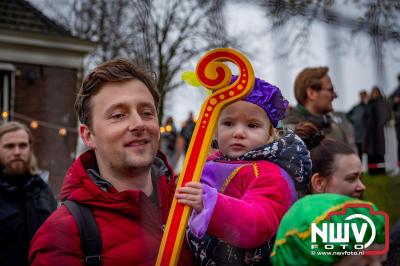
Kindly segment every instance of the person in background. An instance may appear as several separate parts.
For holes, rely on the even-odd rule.
[[[370,99],[367,105],[364,120],[366,130],[364,144],[366,152],[368,156],[368,173],[371,175],[381,174],[385,174],[385,139],[384,128],[386,124],[390,118],[390,109],[388,104],[384,98],[379,88],[376,85],[372,90],[370,95]]]
[[[340,141],[349,145],[356,151],[354,135],[354,130],[351,124],[344,115],[337,113],[333,113],[333,107],[332,102],[337,96],[330,77],[328,73],[328,67],[316,67],[314,68],[305,68],[297,75],[294,86],[295,97],[298,103],[286,116],[283,122],[284,125],[292,129],[294,129],[299,122],[306,121],[314,123],[323,134],[327,137]]]
[[[57,203],[49,187],[42,179],[39,175],[39,171],[33,148],[33,141],[31,132],[26,126],[18,122],[7,122],[0,125],[0,236],[0,264],[5,266],[28,265],[29,242],[38,229],[47,218],[57,207]]]
[[[390,236],[390,246],[388,254],[387,266],[394,266],[400,264],[400,220],[398,220],[394,226],[393,224]],[[397,151],[398,159],[397,164],[399,168],[400,164],[400,72],[397,77],[398,83],[397,87],[391,95],[389,99],[392,106],[393,113],[394,113],[396,133],[397,143]]]
[[[190,144],[191,138],[195,128],[196,123],[194,117],[193,112],[190,112],[188,118],[185,122],[179,134],[178,135],[176,143],[176,151],[175,155],[176,161],[175,168],[176,172],[180,172],[185,157]]]
[[[368,250],[383,250],[385,241],[385,220],[383,215],[379,215],[373,214],[371,210],[378,211],[378,209],[373,203],[359,200],[343,195],[325,193],[323,194],[309,195],[301,199],[294,204],[285,215],[281,221],[271,256],[273,265],[298,266],[312,266],[323,265],[346,266],[381,266],[385,265],[386,255],[362,255],[357,252]],[[363,241],[367,242],[373,235],[372,244],[363,250],[357,249],[356,244],[360,245],[359,238],[351,229],[349,233],[349,241],[340,241],[340,239],[327,243],[330,247],[326,250],[326,245],[316,235],[316,241],[312,241],[312,223],[314,223],[321,231],[325,223],[329,229],[333,225],[343,224],[350,215],[361,215],[368,218],[375,227],[375,234],[370,226],[365,227],[365,235]],[[329,215],[329,213],[336,211],[341,211],[348,204],[365,204],[369,207],[353,207],[347,208],[345,213]],[[354,224],[359,228],[366,225],[364,218],[355,218],[351,219],[351,223]],[[357,254],[350,255],[351,251]],[[349,255],[343,252],[347,251]]]
[[[182,137],[184,141],[184,153],[186,154],[187,151],[189,146],[194,129],[196,124],[194,118],[193,112],[190,112],[189,115],[188,119],[185,122],[184,126],[183,126],[181,131],[180,134]]]
[[[387,256],[387,262],[386,266],[396,266],[400,265],[400,220],[398,220],[392,227],[390,234],[389,250]]]
[[[363,90],[359,93],[360,101],[357,105],[356,105],[347,113],[347,117],[349,120],[353,125],[355,133],[355,141],[360,159],[362,160],[362,155],[364,151],[365,150],[363,145],[365,137],[365,131],[364,114],[365,114],[368,102],[368,95],[367,91]]]
[[[168,160],[171,164],[171,165],[175,165],[176,161],[175,154],[176,154],[175,147],[176,149],[177,134],[173,119],[170,115],[166,120],[166,121],[161,131],[161,142],[160,140],[161,145],[160,150],[166,155]]]
[[[311,181],[309,185],[309,193],[333,193],[345,195],[356,198],[362,198],[363,193],[366,188],[362,181],[362,176],[361,163],[360,159],[351,147],[344,143],[324,137],[315,125],[309,122],[301,122],[296,127],[295,132],[305,143],[310,152],[312,163],[312,174]]]
[[[157,111],[159,100],[159,94],[155,86],[155,82],[144,68],[125,59],[114,59],[98,66],[85,78],[76,98],[75,107],[81,124],[79,129],[82,140],[90,149],[75,160],[67,172],[61,191],[61,199],[72,201],[90,208],[100,233],[101,243],[101,254],[85,258],[76,221],[64,204],[57,209],[36,233],[31,243],[30,254],[30,265],[67,265],[71,266],[84,265],[89,258],[94,263],[105,265],[155,265],[165,225],[174,194],[177,180],[165,156],[158,149],[160,134]],[[184,244],[179,261],[180,265],[192,265],[192,255]]]
[[[398,166],[400,167],[400,72],[397,77],[398,82],[398,86],[397,87],[394,91],[389,98],[392,108],[394,114],[395,122],[396,133],[397,143]]]
[[[178,189],[176,196],[179,202],[194,208],[187,233],[188,242],[198,265],[269,265],[269,255],[280,220],[289,207],[298,197],[296,189],[307,183],[311,174],[311,162],[308,151],[303,142],[289,130],[286,134],[278,136],[276,128],[279,122],[284,116],[288,103],[283,97],[279,89],[263,80],[256,78],[251,92],[245,99],[228,105],[222,110],[217,126],[215,139],[217,151],[209,156],[202,173],[201,184],[190,182],[184,187]]]

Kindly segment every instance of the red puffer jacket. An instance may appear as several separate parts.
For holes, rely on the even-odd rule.
[[[170,167],[165,163],[165,170],[171,174],[168,178],[164,173],[155,181],[155,188],[157,193],[158,207],[141,191],[128,190],[119,192],[112,186],[105,191],[93,182],[86,169],[94,169],[96,164],[94,152],[88,151],[76,160],[70,168],[64,180],[60,198],[72,200],[88,205],[92,208],[97,222],[102,240],[102,265],[122,266],[127,265],[154,265],[155,263],[163,232],[162,228],[166,221],[174,193],[176,180]],[[47,220],[32,239],[29,258],[31,265],[48,265],[67,266],[84,265],[81,245],[76,222],[65,206],[60,206]],[[180,259],[180,265],[192,265],[192,260],[190,252],[184,245]],[[164,155],[159,153],[157,157],[166,162]]]

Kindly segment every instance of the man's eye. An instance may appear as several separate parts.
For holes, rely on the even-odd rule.
[[[26,143],[22,144],[19,145],[21,149],[24,149],[28,147],[28,144]]]
[[[114,119],[119,119],[125,116],[123,115],[125,114],[119,113],[115,113],[111,115],[111,118]]]
[[[147,117],[151,117],[155,114],[151,111],[145,111],[141,114],[144,116]]]

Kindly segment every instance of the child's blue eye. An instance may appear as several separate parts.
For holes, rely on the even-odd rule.
[[[251,128],[256,128],[259,126],[256,124],[248,124],[248,127]]]

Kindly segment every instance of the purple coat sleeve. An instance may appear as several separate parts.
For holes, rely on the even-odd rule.
[[[196,212],[192,210],[192,214],[189,220],[189,228],[194,235],[199,238],[202,238],[206,232],[213,212],[217,201],[218,193],[216,189],[209,186],[205,184],[202,184],[203,192],[203,209],[200,213],[196,214]]]

